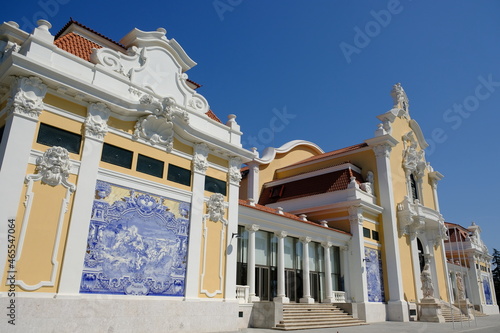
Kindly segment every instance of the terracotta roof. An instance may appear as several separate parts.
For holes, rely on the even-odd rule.
[[[222,122],[215,114],[212,110],[210,110],[206,113],[205,113],[208,117],[220,123],[222,123]]]
[[[364,143],[360,143],[362,144],[358,144],[351,146],[343,148],[311,157],[291,165],[289,166],[294,166],[313,161],[324,158],[330,157],[334,157],[335,155],[339,155],[348,152],[354,151],[368,146],[368,144]]]
[[[197,89],[201,87],[202,87],[202,85],[195,82],[189,79],[186,80],[196,86],[195,90],[196,89]]]
[[[254,209],[271,214],[280,216],[307,224],[313,225],[317,227],[332,230],[347,235],[351,235],[350,233],[337,229],[329,227],[325,227],[321,225],[316,222],[310,221],[305,221],[301,218],[293,214],[285,212],[282,214],[278,213],[276,209],[258,204],[255,204],[255,206],[249,204],[247,200],[239,199],[239,205],[247,207]]]
[[[101,46],[75,33],[71,32],[55,40],[54,43],[57,47],[87,61],[90,61],[90,57],[93,48],[98,49],[102,48]]]
[[[316,195],[331,192],[347,189],[351,177],[356,177],[357,182],[359,183],[363,182],[362,175],[350,169],[349,167],[345,169],[341,170],[301,179],[274,186],[264,187],[260,195],[259,204],[264,205],[297,198]],[[284,178],[280,180],[287,180]]]
[[[101,34],[94,30],[70,18],[70,20],[55,36],[56,41],[72,24],[73,24],[77,25],[92,33],[105,39],[121,47],[125,50],[126,48],[121,44],[113,40],[106,36]]]

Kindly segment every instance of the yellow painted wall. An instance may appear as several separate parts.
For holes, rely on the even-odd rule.
[[[272,180],[275,179],[275,170],[298,162],[313,156],[315,156],[319,153],[308,146],[301,145],[294,148],[288,152],[280,154],[276,154],[275,159],[270,163],[264,166],[261,166],[259,174],[259,188],[261,188],[263,184]],[[286,177],[292,175],[294,175],[285,172],[280,174],[280,178]]]
[[[414,302],[417,301],[417,296],[415,286],[415,281],[414,277],[416,273],[419,277],[421,272],[414,272],[413,265],[413,260],[412,258],[410,240],[408,236],[399,237],[400,258],[401,262],[401,269],[403,281],[403,289],[405,300]]]
[[[87,109],[86,107],[76,103],[74,103],[51,94],[47,94],[44,99],[43,102],[45,103],[75,114],[84,117],[88,116],[87,115]]]
[[[441,244],[437,248],[432,246],[435,261],[436,263],[436,273],[438,279],[439,291],[439,295],[435,295],[435,297],[439,297],[444,300],[448,302],[447,283],[446,285],[447,278],[445,268],[446,262],[446,258],[444,258],[442,253]]]
[[[32,190],[34,194],[31,212],[27,221],[27,228],[25,234],[24,245],[19,244],[21,230],[23,227],[23,221],[26,210],[24,204],[27,187],[26,184],[19,202],[18,212],[16,218],[16,233],[15,233],[17,253],[21,254],[16,266],[17,271],[16,278],[23,281],[28,284],[35,285],[41,281],[50,281],[53,266],[52,261],[52,255],[55,243],[58,222],[63,198],[66,196],[66,189],[61,185],[54,187],[38,182],[35,182]],[[35,292],[55,292],[57,291],[64,250],[73,201],[74,194],[72,194],[64,217],[62,231],[57,253],[57,261],[59,264],[56,271],[55,285],[52,287],[42,287]],[[35,165],[28,165],[27,174],[35,174]],[[77,178],[74,174],[67,179],[71,183],[76,184]],[[0,291],[7,291],[6,286],[0,285]],[[3,272],[3,282],[6,277],[6,272]]]

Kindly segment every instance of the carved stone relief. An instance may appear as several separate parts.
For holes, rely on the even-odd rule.
[[[109,108],[103,103],[94,103],[89,105],[88,109],[88,113],[87,117],[85,121],[85,135],[88,137],[94,138],[99,140],[103,140],[108,131],[108,127],[107,122],[109,118],[110,112]]]
[[[7,109],[16,114],[27,116],[34,119],[38,119],[39,116],[44,107],[43,100],[47,91],[47,86],[37,77],[31,76],[33,77],[14,77],[11,87],[11,95],[8,100]]]

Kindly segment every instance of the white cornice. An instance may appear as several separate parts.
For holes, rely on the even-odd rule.
[[[326,156],[318,158],[312,161],[289,166],[281,168],[277,171],[278,173],[292,170],[294,169],[301,168],[312,165],[317,164],[329,159],[336,159],[351,155],[355,153],[363,152],[364,151],[371,150],[371,148],[369,147],[364,147],[358,149],[339,154],[337,154],[333,156]]]

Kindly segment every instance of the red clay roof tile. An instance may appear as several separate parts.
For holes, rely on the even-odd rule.
[[[347,189],[351,177],[356,177],[356,181],[359,183],[363,182],[362,176],[349,168],[341,170],[301,179],[279,185],[264,187],[259,198],[259,204],[264,205],[293,199],[302,197],[315,195]]]
[[[70,53],[87,61],[90,61],[90,56],[92,52],[92,49],[99,49],[103,47],[75,33],[71,32],[55,40],[54,44],[61,49]]]

